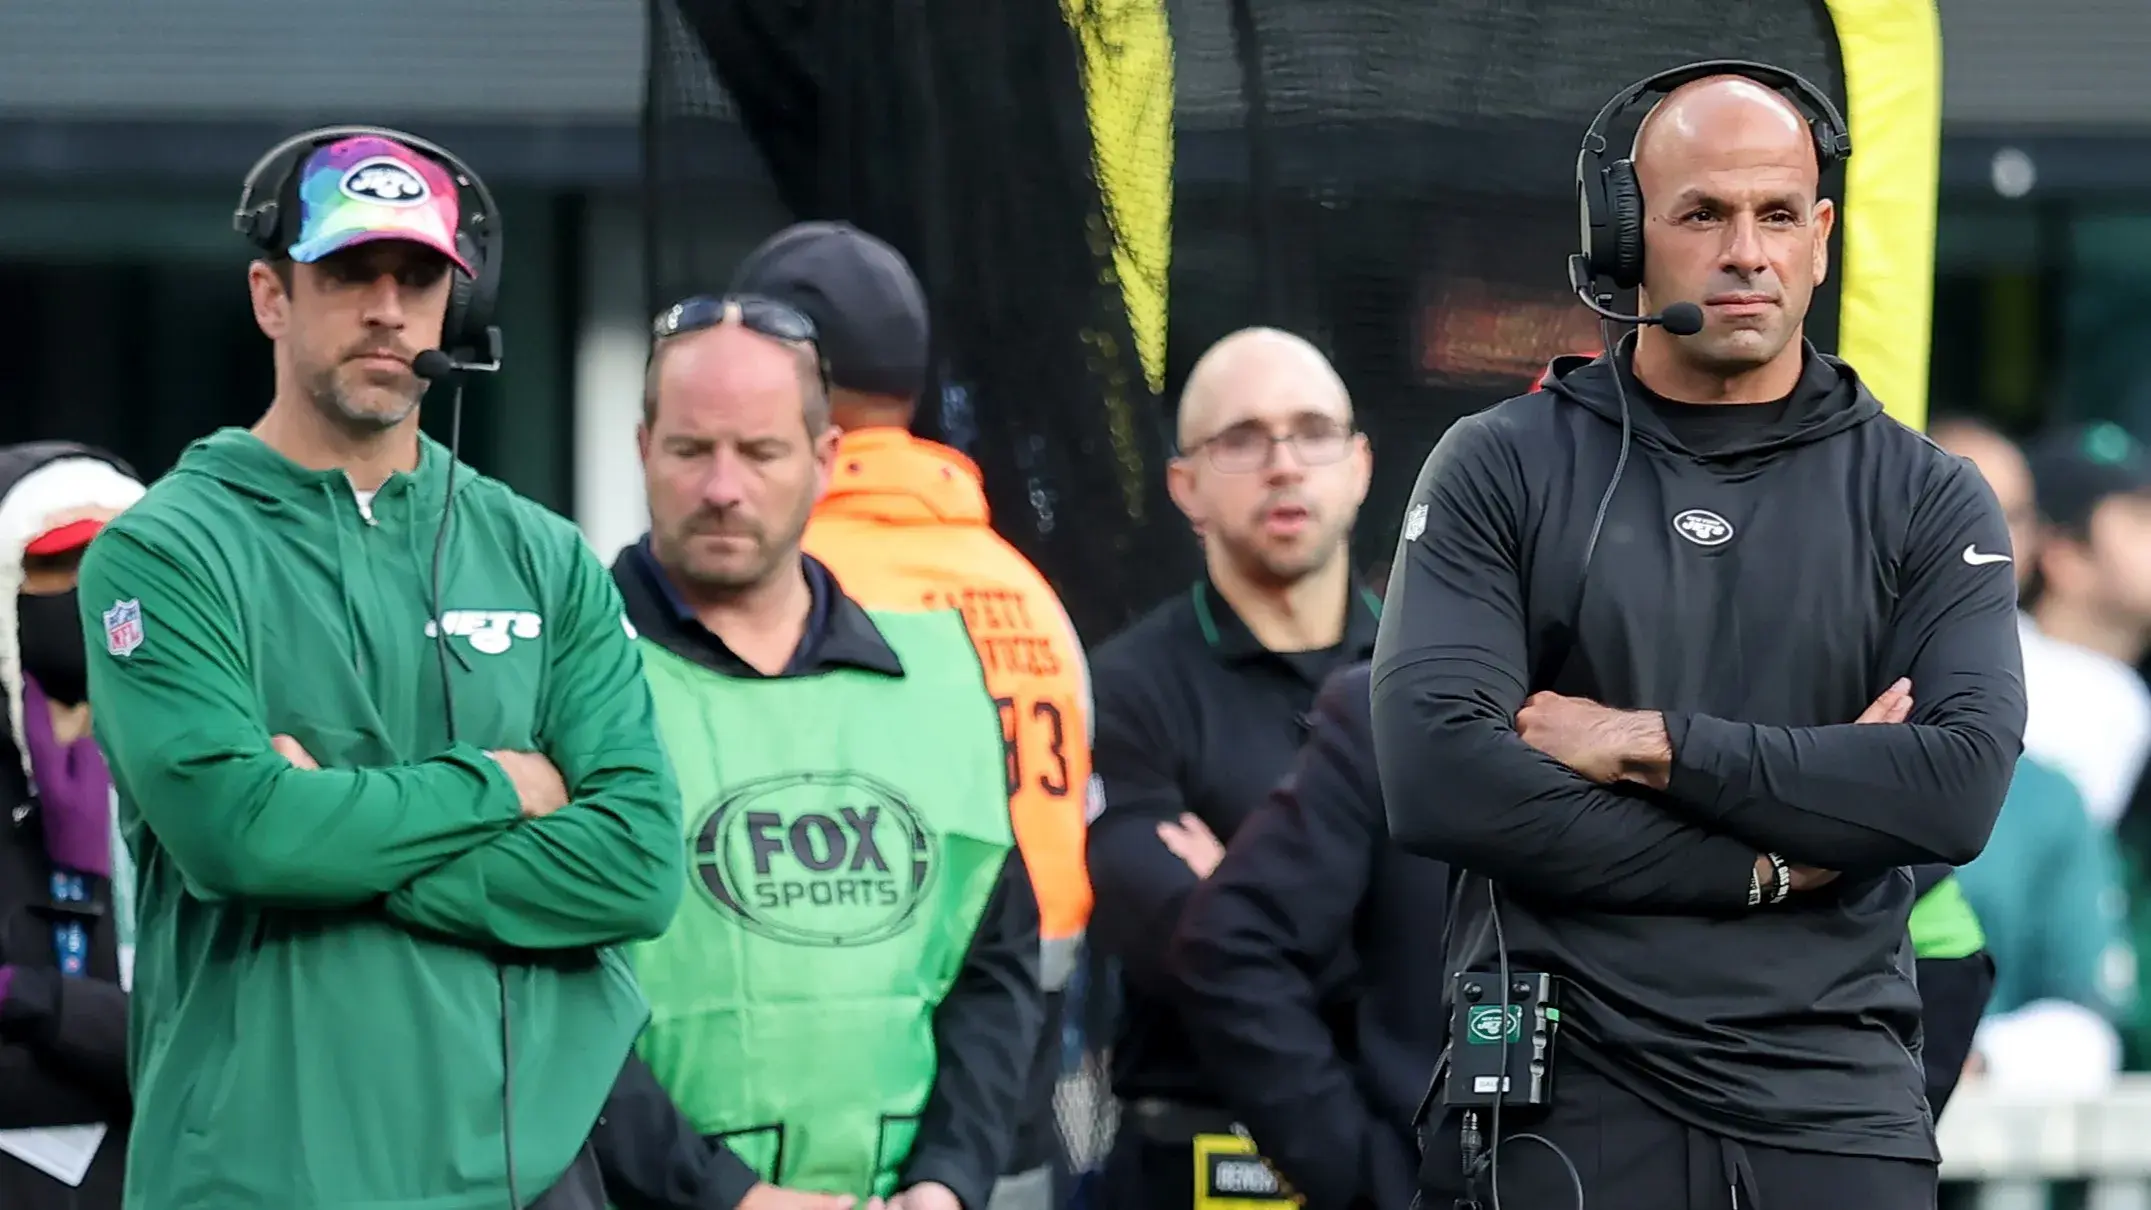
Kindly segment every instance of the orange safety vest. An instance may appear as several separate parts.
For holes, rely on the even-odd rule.
[[[1084,855],[1087,812],[1095,792],[1091,763],[1092,708],[1087,666],[1072,624],[1045,578],[991,528],[979,469],[961,453],[892,427],[848,431],[840,440],[829,490],[812,515],[802,547],[831,570],[847,594],[869,609],[960,609],[1001,712],[1014,833],[1040,902],[1042,938],[1048,943],[1049,988],[1087,923],[1092,897]]]

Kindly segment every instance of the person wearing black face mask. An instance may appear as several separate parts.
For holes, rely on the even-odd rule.
[[[67,707],[86,705],[87,695],[83,634],[75,588],[71,586],[62,591],[42,594],[20,593],[16,599],[23,674],[36,682],[50,702]]]
[[[0,738],[0,1205],[13,1210],[105,1210],[120,1207],[130,1105],[126,1070],[127,1005],[124,947],[125,854],[114,844],[111,780],[90,730],[83,628],[74,586],[81,553],[105,522],[139,498],[144,488],[124,463],[101,451],[62,442],[0,447],[0,684],[8,729]]]

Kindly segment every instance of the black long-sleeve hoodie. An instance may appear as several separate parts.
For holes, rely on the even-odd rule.
[[[1984,846],[2020,750],[2025,713],[2006,522],[1977,472],[1886,415],[1848,367],[1813,350],[1790,398],[1737,412],[1658,402],[1627,377],[1634,445],[1584,580],[1585,540],[1621,448],[1621,407],[1608,361],[1558,366],[1545,391],[1511,400],[1455,424],[1424,465],[1404,523],[1376,652],[1372,707],[1378,760],[1392,831],[1401,844],[1493,880],[1512,965],[1566,977],[1563,1047],[1678,1118],[1725,1136],[1779,1146],[1920,1159],[1937,1157],[1918,1058],[1920,1002],[1906,926],[1915,891],[1906,865],[1969,862]],[[1596,786],[1521,742],[1513,723],[1523,698],[1542,688],[1663,714],[1674,757],[1666,792]],[[1752,866],[1761,851],[1844,873],[1834,884],[1775,905],[1749,906]],[[1463,895],[1450,969],[1487,961],[1487,894]],[[1846,726],[1897,677],[1909,676],[1916,707],[1908,724]]]

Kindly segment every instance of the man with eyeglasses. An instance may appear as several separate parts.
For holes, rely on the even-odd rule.
[[[1168,945],[1190,892],[1216,866],[1227,841],[1287,771],[1303,738],[1317,689],[1335,669],[1370,656],[1376,630],[1376,602],[1353,581],[1347,542],[1371,476],[1371,451],[1354,424],[1349,393],[1321,353],[1296,335],[1259,327],[1230,335],[1203,355],[1185,383],[1178,420],[1179,455],[1168,468],[1170,493],[1203,544],[1205,576],[1093,652],[1097,715],[1094,767],[1102,779],[1105,807],[1091,825],[1087,852],[1095,894],[1091,939],[1121,963],[1124,1018],[1113,1053],[1113,1086],[1125,1109],[1104,1177],[1103,1203],[1119,1210],[1178,1210],[1222,1198],[1287,1201],[1292,1194],[1273,1183],[1200,1062],[1175,1004],[1186,990]]]
[[[652,521],[649,535],[623,552],[612,569],[635,630],[685,808],[690,888],[669,932],[630,951],[653,1015],[637,1050],[725,1169],[697,1200],[652,1200],[644,1189],[615,1194],[617,1204],[753,1210],[841,1210],[854,1205],[902,1210],[984,1210],[1009,1150],[1042,1017],[1037,906],[1011,832],[999,718],[960,614],[952,610],[884,613],[862,609],[799,544],[812,509],[828,485],[838,441],[814,325],[803,313],[764,297],[688,299],[658,317],[638,440]]]

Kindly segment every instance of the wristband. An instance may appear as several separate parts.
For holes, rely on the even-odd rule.
[[[1750,886],[1748,896],[1748,906],[1752,908],[1760,906],[1763,900],[1763,890],[1759,872],[1751,862],[1750,871]]]
[[[1785,900],[1791,889],[1791,877],[1788,865],[1781,856],[1773,852],[1765,854],[1773,868],[1773,889],[1770,900],[1773,905],[1781,903]]]

